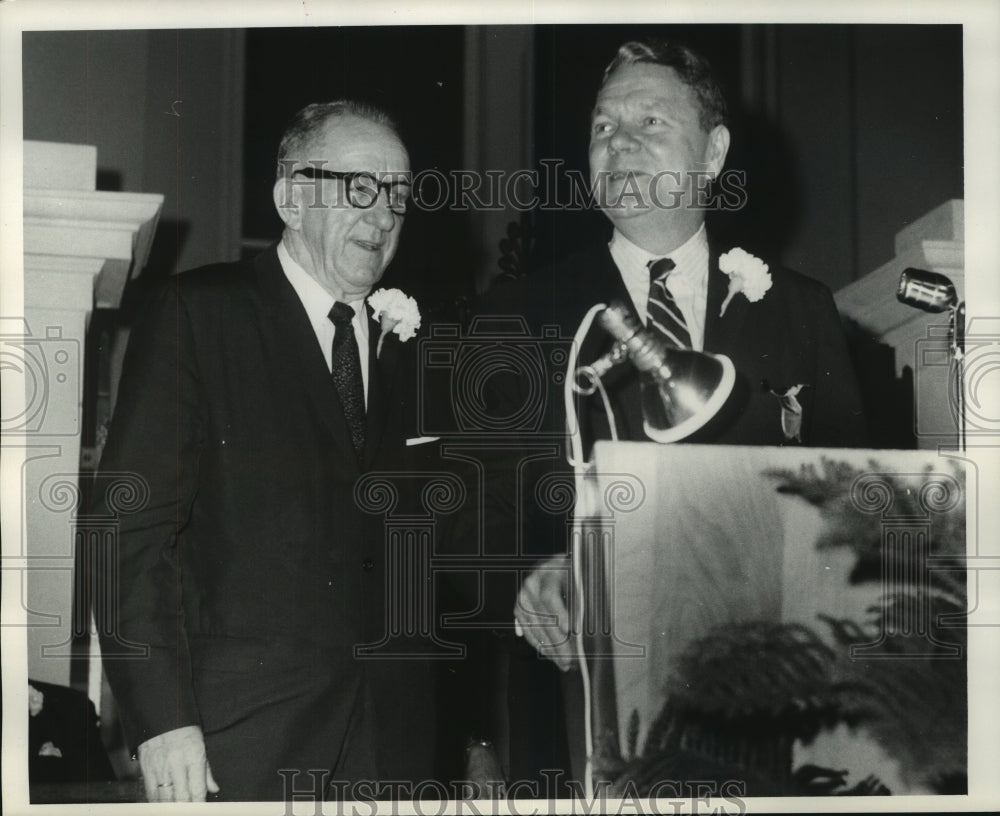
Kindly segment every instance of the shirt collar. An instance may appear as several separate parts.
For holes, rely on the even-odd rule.
[[[694,281],[706,277],[709,251],[705,226],[703,222],[697,231],[679,247],[667,254],[652,254],[632,242],[615,228],[609,247],[612,256],[620,270],[640,270],[649,277],[646,269],[649,262],[664,257],[669,257],[675,262],[675,271],[671,272],[671,279],[692,277]]]
[[[329,313],[336,299],[298,263],[290,255],[283,239],[278,245],[277,252],[283,271],[299,297],[312,324],[319,325],[328,320]],[[366,299],[362,298],[348,304],[354,309],[356,318],[362,315]]]

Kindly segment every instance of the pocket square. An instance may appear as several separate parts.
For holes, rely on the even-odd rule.
[[[407,447],[413,446],[422,445],[438,441],[441,437],[426,436],[407,438],[405,443]]]
[[[779,399],[781,410],[781,425],[785,439],[801,442],[801,431],[803,408],[797,397],[798,393],[808,384],[797,384],[783,391],[769,389],[770,393]]]

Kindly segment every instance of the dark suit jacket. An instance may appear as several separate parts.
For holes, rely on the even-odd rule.
[[[362,511],[355,500],[355,483],[365,471],[407,468],[405,438],[413,407],[411,348],[390,334],[376,358],[377,324],[371,323],[367,441],[364,463],[358,462],[332,381],[307,316],[272,248],[252,261],[204,267],[170,279],[132,333],[114,415],[101,466],[97,508],[106,513],[114,509],[103,489],[113,473],[134,472],[148,487],[148,500],[139,511],[120,514],[119,557],[120,596],[112,626],[117,638],[149,646],[148,659],[104,661],[130,745],[176,727],[198,723],[205,732],[209,761],[226,799],[280,798],[283,794],[278,768],[332,770],[337,779],[372,779],[379,773],[425,773],[392,765],[402,738],[432,738],[393,719],[383,701],[427,713],[431,707],[416,665],[404,662],[405,672],[354,658],[353,646],[378,641],[384,632],[384,519]],[[105,654],[116,652],[115,636],[103,636]],[[294,784],[311,790],[313,780],[303,773]]]

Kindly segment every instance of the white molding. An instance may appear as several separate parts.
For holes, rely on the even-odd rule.
[[[163,202],[162,194],[105,192],[78,190],[29,188],[24,190],[24,237],[26,297],[31,293],[33,271],[43,262],[49,272],[59,271],[59,263],[51,259],[99,259],[103,262],[94,272],[95,277],[93,297],[79,307],[89,311],[93,305],[114,309],[119,305],[125,284],[145,266]],[[67,272],[79,271],[71,262],[61,268]],[[38,256],[49,256],[48,262],[34,261]]]
[[[95,282],[104,264],[98,259],[80,258],[59,258],[36,256],[26,260],[25,275],[25,310],[54,310],[83,313],[86,319],[92,308],[82,309],[80,303],[92,304],[94,300]],[[44,263],[37,263],[44,257]]]
[[[156,216],[163,201],[163,194],[28,188],[24,190],[24,216],[51,219],[68,219],[73,221],[114,222],[125,222],[141,224]]]

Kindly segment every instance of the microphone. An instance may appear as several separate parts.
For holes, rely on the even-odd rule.
[[[618,300],[598,313],[597,321],[616,341],[610,350],[592,363],[580,369],[576,374],[585,376],[592,381],[602,379],[612,369],[631,358],[633,362],[640,370],[644,370],[639,360],[643,360],[648,370],[650,363],[650,354],[658,342],[631,316]],[[593,387],[581,387],[577,388],[582,393],[588,394],[593,393]]]
[[[896,298],[902,303],[930,313],[939,313],[955,308],[958,303],[957,293],[954,285],[948,277],[935,272],[910,267],[905,269],[900,277]]]
[[[641,373],[658,371],[666,365],[666,348],[661,340],[648,332],[625,308],[621,303],[616,301],[611,304],[598,315],[598,323],[618,342],[610,354],[618,353],[624,357],[628,357]],[[665,372],[669,377],[669,366]]]
[[[731,392],[735,382],[735,369],[728,357],[668,346],[661,338],[646,330],[620,302],[613,302],[598,315],[599,324],[617,341],[613,352],[628,358],[638,371],[640,380],[640,395],[644,429],[650,438],[658,442],[673,442],[684,438],[700,428],[719,411]]]
[[[619,341],[614,344],[611,350],[604,355],[593,362],[589,367],[594,375],[599,378],[603,378],[610,370],[625,361],[628,357],[627,345],[623,341]]]

